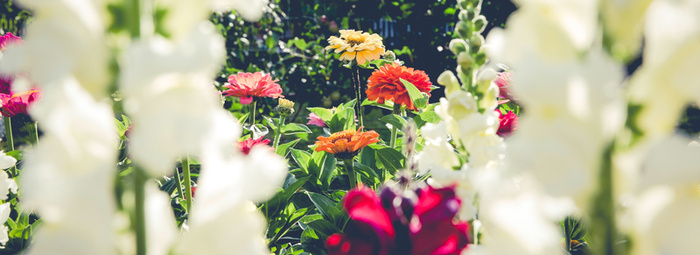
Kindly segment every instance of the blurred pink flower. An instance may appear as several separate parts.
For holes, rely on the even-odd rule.
[[[499,111],[501,110],[496,109],[497,112],[499,112],[500,116],[499,115],[500,124],[498,129],[497,134],[502,137],[506,137],[511,135],[513,131],[517,129],[518,125],[518,117],[513,111],[509,111],[507,114],[503,114]]]
[[[232,75],[228,77],[229,84],[223,86],[229,89],[224,91],[224,96],[230,96],[239,97],[241,103],[246,105],[251,103],[254,97],[268,97],[275,98],[284,97],[281,95],[282,90],[279,84],[276,83],[277,79],[273,80],[269,74],[264,74],[261,72],[257,72],[253,73],[239,73],[236,75]]]
[[[317,115],[315,113],[311,112],[307,118],[309,121],[305,124],[310,125],[315,125],[321,127],[325,127],[327,126],[325,122]]]
[[[271,141],[268,139],[263,140],[262,141],[263,137],[261,137],[257,139],[248,138],[245,140],[238,143],[239,146],[242,153],[246,155],[248,155],[253,146],[260,145],[266,146]]]
[[[27,108],[38,98],[39,94],[37,90],[31,90],[29,91],[13,95],[9,94],[0,94],[0,100],[2,103],[2,107],[0,110],[1,114],[6,117],[14,117],[20,114],[27,114]]]
[[[21,38],[16,36],[9,32],[1,36],[0,37],[0,51],[4,50],[6,47],[12,44],[17,44],[22,42]]]
[[[11,89],[14,78],[13,76],[6,76],[0,75],[0,94],[12,94],[11,91]]]
[[[499,88],[499,97],[502,98],[515,101],[516,100],[512,94],[510,89],[511,79],[512,81],[511,72],[501,72],[498,76],[494,81]],[[501,103],[499,100],[499,104]]]

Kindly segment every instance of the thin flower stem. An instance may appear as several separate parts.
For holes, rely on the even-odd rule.
[[[4,121],[7,143],[7,151],[15,151],[13,135],[12,121],[11,117],[3,117]],[[14,165],[10,170],[11,174],[12,173],[13,177],[15,177],[19,175],[16,165]]]
[[[11,117],[3,117],[4,121],[6,136],[8,146],[7,149],[9,151],[13,151],[15,150],[14,143],[13,134],[13,130],[12,126]]]
[[[185,194],[183,191],[182,186],[183,185],[179,170],[176,167],[175,170],[175,176],[177,183],[177,190],[178,194],[182,199],[186,199]]]
[[[34,131],[35,138],[35,144],[38,145],[39,141],[39,135],[38,122],[35,121],[34,124],[35,133]]]
[[[390,146],[391,148],[395,148],[397,138],[398,134],[398,128],[393,125],[392,125],[390,142]],[[393,114],[398,115],[400,114],[401,110],[401,105],[395,103],[393,107]]]
[[[565,234],[564,232],[565,238],[565,243],[566,251],[569,252],[571,251],[571,240],[570,233],[571,231],[569,222],[568,218],[564,220]]]
[[[364,115],[362,105],[362,85],[360,77],[359,67],[357,65],[353,65],[353,70],[355,77],[353,80],[357,84],[354,86],[356,90],[356,97],[357,101],[356,103],[357,109],[357,113],[359,121],[360,126],[364,126],[364,122],[363,120]]]
[[[256,101],[253,100],[250,104],[249,107],[249,116],[251,131],[254,130],[252,129],[255,124],[256,103]]]
[[[192,201],[191,178],[189,161],[189,157],[188,156],[184,158],[183,158],[181,162],[183,171],[185,190],[187,212],[189,213],[191,211]]]
[[[598,193],[594,201],[593,210],[591,214],[592,224],[591,228],[593,241],[591,242],[594,247],[595,254],[610,255],[621,254],[621,247],[615,244],[618,239],[615,214],[615,205],[613,191],[612,154],[614,149],[614,141],[605,148],[599,174],[599,182]]]
[[[146,255],[146,234],[145,211],[145,185],[147,181],[147,177],[145,173],[140,168],[136,168],[133,174],[134,180],[135,208],[133,227],[134,227],[136,234],[136,255]]]
[[[348,173],[348,175],[350,183],[350,188],[352,189],[356,188],[358,183],[356,174],[354,170],[353,161],[353,159],[351,158],[349,159],[344,159],[344,164]]]
[[[279,142],[281,138],[281,131],[282,125],[283,125],[285,120],[285,116],[281,115],[280,116],[278,120],[277,127],[275,130],[275,134],[273,144],[273,148],[277,149]]]

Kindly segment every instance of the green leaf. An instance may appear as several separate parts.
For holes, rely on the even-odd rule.
[[[401,153],[392,148],[382,145],[373,144],[368,146],[372,147],[376,151],[377,157],[384,167],[386,169],[392,174],[394,174],[396,170],[403,168],[402,162],[405,158]]]
[[[379,119],[382,121],[392,125],[394,127],[398,128],[398,130],[403,130],[403,128],[407,125],[407,121],[402,117],[398,115],[394,114],[390,114],[385,116]]]
[[[356,105],[357,99],[353,99],[341,105],[342,107],[347,109],[348,108],[352,108]]]
[[[341,231],[334,224],[327,220],[323,219],[317,219],[306,224],[310,227],[315,230],[316,234],[323,240],[325,240],[328,236]]]
[[[353,165],[356,172],[369,181],[369,183],[373,186],[379,185],[383,181],[380,175],[372,168],[366,165],[362,164],[358,162],[354,162]]]
[[[295,139],[297,140],[290,141],[290,142],[279,145],[278,146],[275,150],[275,152],[276,154],[281,156],[284,157],[289,153],[290,149],[294,147],[300,140],[301,139]]]
[[[400,79],[400,80],[404,85],[406,88],[410,98],[416,108],[420,110],[426,107],[428,102],[427,98],[411,83],[401,78]]]
[[[291,149],[291,153],[292,157],[300,168],[301,168],[306,172],[308,173],[309,165],[309,163],[311,159],[311,154],[305,151],[298,150],[294,149]]]
[[[319,152],[315,152],[312,155],[313,162],[312,165],[315,165],[318,170],[319,181],[321,182],[323,188],[327,190],[330,185],[330,180],[334,171],[336,167],[337,159],[332,155],[330,155],[324,151]]]
[[[383,104],[379,104],[379,103],[375,101],[371,101],[367,99],[365,99],[361,105],[364,106],[373,106],[384,109],[393,111],[393,102],[388,100]]]
[[[277,129],[276,122],[278,122],[270,117],[263,115],[263,119],[265,120],[266,124],[267,125],[272,129],[274,130]]]
[[[336,207],[336,202],[335,202],[323,195],[317,193],[311,192],[306,192],[309,198],[315,206],[318,211],[323,215],[325,219],[334,220],[342,215],[342,211]]]
[[[281,129],[281,133],[287,135],[295,134],[300,133],[311,133],[311,132],[307,126],[302,124],[296,123],[291,123],[284,125]]]
[[[333,114],[331,110],[329,109],[317,107],[312,107],[314,108],[306,108],[313,113],[314,113],[320,117],[323,121],[327,123],[330,122],[333,116]]]
[[[438,114],[433,111],[424,111],[414,118],[417,128],[421,128],[423,126],[428,123],[432,123],[435,124],[441,121],[441,119]]]
[[[245,122],[249,116],[249,113],[247,113],[243,114],[240,118],[239,116],[238,121],[240,124],[245,123]]]
[[[344,108],[346,109],[338,110],[332,118],[330,122],[327,123],[329,127],[331,133],[333,133],[351,129],[355,130],[355,112],[353,108]]]

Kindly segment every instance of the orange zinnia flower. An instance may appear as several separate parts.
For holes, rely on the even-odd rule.
[[[379,134],[374,131],[363,132],[359,131],[362,127],[356,131],[354,130],[347,130],[334,133],[329,137],[318,137],[315,145],[319,146],[314,151],[325,151],[332,154],[341,159],[349,159],[358,154],[359,150],[367,146],[367,145],[379,142]]]
[[[400,80],[403,79],[413,84],[421,92],[426,92],[429,97],[432,84],[427,74],[423,71],[413,69],[393,63],[394,64],[387,64],[374,71],[369,78],[368,87],[366,93],[369,100],[376,101],[381,104],[386,100],[390,100],[397,104],[406,105],[408,110],[416,110],[406,88]]]

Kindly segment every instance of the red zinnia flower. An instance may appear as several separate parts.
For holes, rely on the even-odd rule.
[[[518,123],[518,116],[512,111],[510,111],[506,114],[502,114],[497,108],[496,111],[498,111],[500,115],[499,117],[500,123],[497,133],[499,136],[506,137],[512,134],[513,131],[517,129]]]
[[[242,153],[246,155],[248,155],[252,147],[256,146],[257,145],[265,145],[269,144],[270,140],[268,139],[262,140],[263,137],[261,137],[257,139],[248,138],[245,140],[238,143],[239,146]]]
[[[22,42],[21,38],[14,35],[10,32],[9,32],[1,36],[0,37],[0,51],[3,50],[8,46],[12,44],[14,44]]]
[[[261,72],[257,72],[253,73],[239,73],[236,75],[232,75],[228,77],[228,82],[231,83],[223,86],[229,89],[224,91],[224,96],[230,96],[239,97],[241,104],[250,104],[254,97],[266,97],[277,98],[281,97],[282,90],[279,84],[276,83],[277,79],[273,80],[269,74],[264,74]]]
[[[368,87],[366,93],[369,100],[376,101],[381,104],[386,100],[390,100],[397,104],[406,105],[408,110],[416,110],[404,85],[400,79],[403,79],[413,84],[421,92],[426,92],[429,97],[432,84],[428,76],[424,71],[416,70],[394,63],[392,64],[387,64],[374,71],[369,78]]]
[[[27,114],[27,108],[37,99],[39,95],[37,90],[31,90],[29,91],[13,95],[7,94],[0,94],[0,100],[2,103],[2,107],[0,110],[1,114],[6,117],[14,117],[20,114]]]

